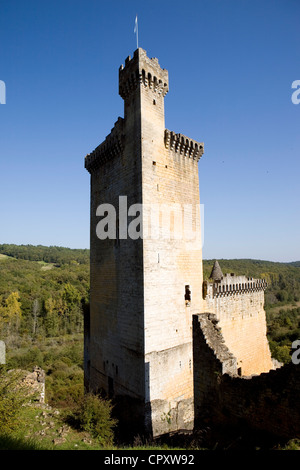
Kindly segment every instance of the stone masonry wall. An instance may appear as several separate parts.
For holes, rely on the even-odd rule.
[[[166,71],[159,66],[157,59],[148,59],[144,51],[139,50],[142,75],[141,90],[141,125],[143,204],[143,226],[145,230],[143,244],[144,282],[145,356],[148,373],[146,377],[146,400],[151,411],[152,429],[154,435],[185,428],[193,428],[193,380],[192,357],[192,314],[202,310],[202,259],[200,218],[197,212],[200,206],[198,168],[198,162],[203,152],[203,145],[178,134],[171,133],[165,129],[164,101],[168,85],[168,76]],[[189,207],[192,227],[195,236],[193,240],[188,240],[180,230],[183,226],[184,205]],[[187,285],[192,296],[188,303],[185,298]],[[165,88],[156,87],[160,82]],[[157,215],[157,219],[151,220],[151,216]],[[157,208],[156,214],[151,212]],[[195,152],[193,146],[198,148]]]
[[[144,346],[143,251],[141,239],[133,240],[127,236],[128,224],[133,218],[125,219],[125,228],[122,224],[120,214],[120,197],[125,197],[125,216],[130,205],[142,202],[142,194],[140,144],[140,108],[139,95],[126,99],[126,119],[119,118],[111,132],[106,138],[85,160],[86,169],[91,173],[91,217],[90,248],[91,256],[90,265],[91,275],[90,314],[85,323],[85,385],[91,391],[105,390],[109,396],[127,396],[137,403],[143,402],[145,390],[144,375]],[[97,225],[101,219],[98,208],[104,204],[108,204],[115,209],[116,217],[112,224],[116,230],[115,236],[101,240],[97,234]]]
[[[111,132],[93,152],[85,157],[85,165],[91,176],[91,291],[90,314],[85,323],[85,383],[93,392],[102,388],[113,396],[130,397],[147,411],[144,419],[150,432],[154,435],[183,428],[193,428],[192,314],[203,310],[202,285],[202,261],[198,162],[203,153],[203,144],[165,129],[164,100],[168,90],[168,71],[160,67],[157,58],[148,58],[144,49],[138,48],[119,70],[119,94],[124,100],[124,119],[119,118]],[[118,210],[120,197],[127,197],[128,223],[140,212],[141,237],[123,239],[121,218],[119,218],[119,238],[99,240],[96,231],[98,221],[97,208],[103,204],[111,204]],[[184,231],[185,213],[189,217],[191,239],[187,239],[184,233],[179,231],[179,225]],[[152,219],[154,209],[158,207],[158,218]]]
[[[218,424],[234,426],[240,428],[264,432],[282,438],[288,439],[300,437],[300,405],[299,401],[300,381],[300,366],[290,363],[278,369],[250,377],[239,377],[233,363],[233,367],[224,367],[230,358],[230,352],[224,345],[221,333],[209,314],[194,315],[193,322],[194,341],[195,425],[196,429],[208,424]],[[220,348],[223,354],[217,353]]]
[[[267,333],[266,318],[264,307],[264,290],[266,283],[262,280],[251,279],[244,276],[236,276],[228,274],[224,276],[221,281],[215,282],[206,282],[206,310],[214,313],[219,321],[219,326],[227,346],[237,359],[237,366],[241,375],[250,375],[268,371],[273,369],[273,364],[266,334]]]

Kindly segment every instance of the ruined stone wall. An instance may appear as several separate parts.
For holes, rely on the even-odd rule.
[[[196,429],[211,423],[233,426],[265,432],[286,439],[300,437],[300,405],[299,401],[300,381],[300,370],[298,365],[291,363],[275,370],[250,377],[239,377],[232,361],[232,355],[224,343],[224,339],[218,327],[208,314],[194,316],[193,322],[194,328],[194,341],[195,425]]]
[[[221,281],[207,282],[205,287],[206,299],[206,310],[214,313],[219,321],[219,326],[227,346],[237,359],[237,366],[241,375],[251,375],[269,371],[273,366],[266,333],[266,317],[264,309],[264,290],[266,286],[265,281],[248,278],[244,276],[236,276],[228,274],[223,277]]]
[[[45,403],[45,371],[36,365],[31,372],[21,369],[12,369],[8,371],[8,377],[12,377],[15,384],[17,390],[21,388],[24,394],[28,399],[29,402],[38,402],[42,404]]]
[[[40,401],[38,402],[43,403],[45,402],[45,372],[40,367],[36,366],[35,365],[32,372],[27,372],[24,377],[22,381],[25,385],[29,388],[30,392],[36,401]]]

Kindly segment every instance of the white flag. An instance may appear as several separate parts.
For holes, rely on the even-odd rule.
[[[134,33],[138,32],[137,31],[137,14],[136,16],[135,22]]]
[[[138,49],[138,19],[136,14],[135,22],[134,33],[136,33],[137,47]]]

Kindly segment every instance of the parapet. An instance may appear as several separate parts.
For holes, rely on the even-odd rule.
[[[124,147],[124,136],[123,132],[124,120],[123,118],[119,117],[113,128],[111,132],[99,146],[90,154],[86,155],[85,160],[85,167],[90,173],[104,164],[109,160],[122,155]]]
[[[204,298],[208,296],[213,297],[220,297],[241,294],[249,292],[254,292],[263,291],[268,287],[267,282],[263,279],[255,279],[251,277],[241,276],[237,276],[233,273],[230,274],[225,274],[220,280],[206,281],[205,280],[203,284]]]
[[[139,47],[134,53],[133,59],[129,55],[125,61],[125,68],[122,64],[119,69],[119,94],[124,100],[127,99],[130,94],[137,89],[138,84],[142,84],[146,89],[147,87],[155,93],[165,96],[168,91],[168,72],[166,69],[162,69],[159,64],[157,58],[148,58],[146,51]]]
[[[192,158],[199,161],[204,152],[204,144],[191,139],[187,137],[182,134],[176,134],[172,131],[167,130],[166,128],[165,133],[165,147],[176,153]]]

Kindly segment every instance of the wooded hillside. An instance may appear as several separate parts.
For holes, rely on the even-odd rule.
[[[89,249],[82,250],[51,246],[49,247],[42,246],[3,244],[0,247],[0,337],[15,348],[25,341],[34,341],[38,339],[59,337],[68,334],[78,334],[83,332],[83,314],[89,307]],[[300,262],[286,263],[278,263],[260,260],[240,259],[226,260],[222,258],[219,262],[224,274],[230,272],[256,278],[265,278],[269,285],[265,293],[265,305],[268,327],[268,336],[274,357],[285,362],[290,361],[290,349],[292,341],[300,338]],[[209,278],[214,260],[203,260],[204,278]]]

